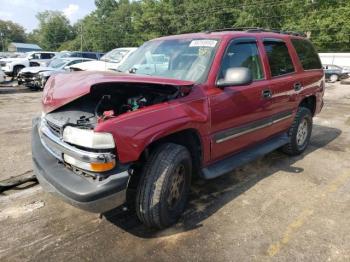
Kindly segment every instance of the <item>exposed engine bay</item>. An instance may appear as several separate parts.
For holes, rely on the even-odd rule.
[[[98,122],[129,112],[139,110],[145,107],[175,99],[187,95],[190,89],[169,85],[130,83],[101,83],[91,87],[90,93],[49,113],[45,116],[46,120],[61,129],[65,125],[75,125],[82,128],[93,129]]]

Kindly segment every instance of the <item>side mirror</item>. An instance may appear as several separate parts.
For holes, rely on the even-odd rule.
[[[70,71],[70,66],[65,66],[63,69],[67,71]]]
[[[253,80],[252,74],[250,69],[249,68],[241,67],[237,67],[233,68],[228,68],[224,77],[224,79],[219,79],[217,82],[217,86],[220,87],[243,85],[245,85],[250,84]]]

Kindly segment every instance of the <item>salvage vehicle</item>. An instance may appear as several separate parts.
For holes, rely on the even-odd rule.
[[[85,210],[101,213],[121,205],[135,208],[138,218],[149,227],[166,228],[178,220],[185,208],[192,178],[198,176],[204,179],[212,179],[225,174],[246,163],[278,148],[290,155],[300,155],[308,146],[312,130],[313,117],[322,110],[325,85],[324,74],[320,60],[311,42],[297,33],[271,32],[263,29],[231,30],[221,30],[164,37],[146,42],[119,67],[122,73],[108,72],[77,72],[51,76],[45,86],[42,100],[43,110],[42,116],[33,120],[32,141],[32,153],[34,169],[38,180],[45,190],[52,192],[71,204]],[[153,57],[163,57],[167,58],[158,66]],[[164,61],[169,64],[165,68]]]
[[[93,59],[83,58],[58,58],[60,59],[55,59],[50,62],[50,64],[46,67],[39,66],[23,68],[18,74],[17,79],[19,85],[24,84],[24,85],[33,89],[42,89],[50,76],[59,73],[70,71],[70,66],[78,63],[90,61]]]
[[[345,79],[349,77],[349,75],[350,71],[343,68],[339,66],[330,64],[332,65],[324,64],[326,65],[323,65],[326,80],[327,80],[333,83],[337,81]]]
[[[137,48],[130,48],[124,47],[126,48],[120,48],[114,49],[107,53],[103,56],[97,61],[93,61],[80,63],[73,66],[71,66],[72,70],[77,71],[99,71],[118,70],[118,66],[122,64]]]
[[[40,65],[44,64],[49,61],[55,56],[56,52],[43,52],[39,51],[41,52],[28,52],[18,57],[14,58],[5,58],[0,60],[0,64],[1,68],[7,76],[16,77],[20,70],[26,67],[40,66]]]

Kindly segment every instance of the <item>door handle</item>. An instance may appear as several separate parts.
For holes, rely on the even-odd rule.
[[[294,83],[294,87],[293,85],[295,91],[300,91],[302,88],[302,84],[299,82]]]
[[[272,93],[270,89],[266,89],[262,91],[262,97],[266,99],[271,98],[272,97]]]

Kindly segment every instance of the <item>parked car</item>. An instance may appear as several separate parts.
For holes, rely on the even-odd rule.
[[[323,69],[318,56],[309,40],[294,34],[279,33],[257,29],[242,31],[216,31],[165,37],[146,42],[118,68],[125,73],[105,72],[77,72],[69,74],[60,74],[50,77],[45,87],[42,100],[43,116],[33,121],[32,142],[32,154],[35,173],[43,188],[56,194],[69,203],[85,210],[100,213],[120,205],[133,205],[140,220],[149,227],[164,228],[176,222],[185,207],[192,177],[198,175],[204,179],[212,179],[230,172],[237,167],[278,148],[290,155],[298,155],[304,152],[310,141],[313,117],[322,110],[325,85]],[[163,57],[160,68],[153,57]],[[169,66],[164,66],[166,60]]]
[[[31,67],[23,68],[19,73],[17,79],[19,84],[23,84],[28,87],[34,88],[35,89],[39,89],[44,87],[47,80],[51,75],[59,73],[64,72],[70,71],[70,66],[76,63],[80,63],[86,61],[91,61],[91,59],[85,58],[75,58],[69,57],[67,58],[61,58],[52,60],[50,64],[46,67]]]
[[[95,61],[85,62],[71,66],[72,69],[76,71],[99,71],[118,70],[119,65],[121,65],[137,48],[130,48],[124,47],[126,48],[120,48],[114,49],[102,56],[99,61]]]
[[[63,51],[59,53],[58,53],[55,58],[64,58],[73,57],[88,58],[94,60],[99,60],[104,54],[105,53],[97,52],[89,52],[71,51]]]
[[[331,65],[325,64],[323,67],[325,74],[326,79],[330,81],[331,82],[335,82],[349,77],[349,75],[350,71],[343,68],[339,66],[335,65]]]
[[[6,75],[4,73],[1,69],[0,72],[0,83],[4,82],[5,80]]]
[[[39,51],[41,52],[29,52],[15,58],[9,58],[1,59],[0,62],[1,69],[3,70],[5,74],[9,76],[16,77],[20,70],[26,67],[32,66],[39,66],[46,63],[46,62],[51,60],[55,55],[57,53],[53,52],[43,52]]]

